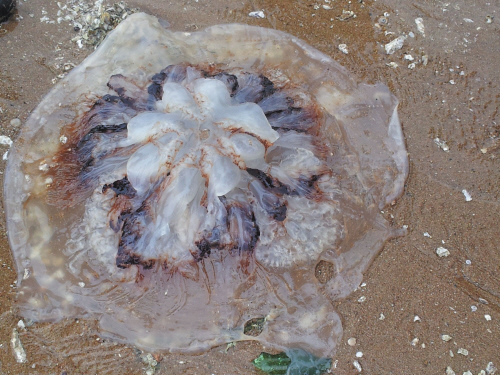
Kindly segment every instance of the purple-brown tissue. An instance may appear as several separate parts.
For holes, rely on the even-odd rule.
[[[9,236],[19,275],[18,302],[22,316],[38,321],[55,321],[73,316],[99,320],[102,335],[150,350],[197,353],[219,344],[240,340],[257,340],[276,348],[300,348],[321,357],[331,356],[342,335],[341,323],[331,301],[346,296],[359,286],[363,274],[386,240],[398,234],[380,214],[380,210],[401,195],[409,168],[395,98],[384,85],[358,84],[338,63],[292,36],[278,31],[243,25],[223,25],[192,33],[176,32],[163,28],[155,17],[136,13],[120,24],[95,52],[69,74],[43,100],[26,123],[10,155],[6,174],[5,197]],[[247,322],[260,321],[258,332],[249,332]]]

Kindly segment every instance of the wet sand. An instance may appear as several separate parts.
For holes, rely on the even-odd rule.
[[[146,0],[130,1],[128,5],[168,20],[172,29],[191,31],[220,23],[238,22],[279,29],[297,36],[338,61],[363,81],[386,83],[400,100],[399,113],[407,143],[411,167],[404,194],[395,204],[383,211],[394,227],[408,226],[408,235],[388,242],[365,275],[364,285],[346,299],[334,303],[343,320],[344,336],[334,357],[333,374],[357,374],[352,362],[357,360],[366,374],[444,374],[448,365],[456,374],[479,374],[491,362],[500,368],[500,252],[498,246],[499,199],[500,89],[498,53],[500,49],[500,4],[496,2],[473,2],[462,0],[448,3],[426,0],[417,2],[391,0],[375,1],[250,1],[238,2],[219,0],[177,1],[163,2]],[[16,275],[5,232],[5,220],[2,216],[0,239],[0,374],[145,374],[139,350],[99,339],[95,322],[70,320],[55,324],[34,324],[19,333],[27,354],[27,364],[16,364],[10,343],[12,332],[19,320],[14,304]],[[0,37],[0,134],[15,139],[18,128],[11,120],[17,118],[23,122],[64,71],[63,63],[79,64],[92,50],[85,47],[80,49],[72,40],[77,34],[68,22],[50,24],[39,20],[45,15],[54,21],[57,17],[58,5],[40,0],[26,0],[19,5],[19,22],[7,26],[9,32]],[[155,374],[257,374],[250,361],[266,348],[256,343],[238,343],[233,347],[218,347],[200,356],[163,355]],[[391,55],[385,54],[384,45],[399,36],[410,33],[402,48]],[[248,18],[248,12],[263,9],[266,19]],[[357,15],[342,22],[337,19],[344,9]],[[435,254],[438,247],[449,249],[450,256],[440,258]],[[423,18],[425,37],[417,28],[415,18]],[[434,138],[446,141],[448,151],[437,145]],[[347,44],[348,55],[338,49],[338,44]],[[6,161],[0,161],[0,168],[2,180]],[[357,338],[354,346],[347,345],[348,338]],[[472,200],[466,201],[463,189],[470,193]],[[449,341],[442,340],[443,333],[452,337]],[[467,350],[467,355],[457,353],[462,348]],[[0,145],[2,155],[9,148]],[[421,59],[428,55],[427,66]],[[410,54],[414,61],[403,58]],[[388,65],[397,62],[397,68]]]

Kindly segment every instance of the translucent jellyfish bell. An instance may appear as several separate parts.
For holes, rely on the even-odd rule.
[[[341,322],[330,301],[347,296],[361,283],[362,275],[388,238],[396,234],[378,212],[401,194],[408,170],[408,162],[397,111],[397,100],[384,85],[359,84],[335,61],[292,36],[278,31],[243,25],[218,25],[196,33],[173,32],[162,27],[156,18],[145,14],[133,14],[120,24],[93,54],[66,76],[41,102],[27,122],[9,156],[5,182],[5,202],[10,242],[18,270],[18,297],[21,315],[36,321],[54,321],[72,316],[99,319],[102,335],[152,350],[199,352],[222,343],[239,340],[257,340],[276,348],[300,348],[321,357],[332,355],[342,335]],[[252,321],[260,321],[258,333],[246,328]],[[319,275],[318,267],[329,271]]]

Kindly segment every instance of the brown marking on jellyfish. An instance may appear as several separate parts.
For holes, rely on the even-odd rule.
[[[94,128],[77,143],[75,144],[74,139],[69,139],[66,145],[62,145],[51,161],[58,167],[49,169],[53,183],[51,187],[47,190],[47,201],[59,207],[70,207],[78,203],[87,198],[97,186],[99,177],[103,172],[102,160],[116,156],[121,157],[123,153],[129,152],[133,152],[133,146],[130,150],[122,149],[113,149],[104,151],[99,155],[93,155],[94,148],[99,142],[114,141],[123,137],[123,130],[120,134],[120,130],[127,129],[121,123],[120,125],[102,126],[98,126]]]
[[[138,284],[142,282],[144,280],[145,276],[142,272],[138,271],[140,272],[137,272],[135,280],[135,283]]]
[[[222,155],[230,158],[237,167],[242,170],[246,170],[246,164],[240,156],[234,149],[233,145],[227,142],[223,143],[222,137],[219,137],[215,139],[218,146],[217,151]],[[226,142],[230,138],[225,138]],[[254,134],[246,133],[252,136]],[[243,133],[242,131],[237,133]]]
[[[322,176],[316,175],[311,175],[310,177],[306,177],[302,176],[297,179],[298,183],[298,187],[294,190],[299,195],[307,196],[308,197],[312,197],[313,192],[318,191],[317,187],[317,183],[318,179]]]
[[[226,125],[222,122],[214,122],[214,124],[218,126],[222,129],[228,132],[232,135],[237,133],[242,134],[246,134],[251,136],[257,139],[264,146],[266,150],[273,145],[273,143],[269,141],[265,140],[261,138],[257,135],[251,132],[247,131],[245,131],[240,127],[232,125],[227,126],[223,126],[221,125]],[[219,145],[223,146],[219,142]]]
[[[132,205],[129,199],[123,195],[119,195],[114,201],[108,214],[110,228],[116,233],[117,233],[122,229],[122,225],[125,220],[131,216],[132,210]]]
[[[52,180],[51,186],[47,190],[46,200],[49,205],[53,205],[60,208],[69,208],[90,197],[95,186],[88,181],[80,181],[80,174],[82,166],[77,155],[73,152],[71,147],[66,147],[65,149],[58,152],[53,159],[56,168],[50,168],[51,174],[49,175]]]
[[[312,146],[313,144],[314,148],[312,151],[317,158],[325,162],[327,159],[335,150],[332,150],[332,148],[327,146],[319,137],[313,135],[312,140]]]

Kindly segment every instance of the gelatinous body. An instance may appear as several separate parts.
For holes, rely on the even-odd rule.
[[[396,109],[398,103],[385,86],[357,84],[339,64],[290,35],[277,31],[240,25],[215,26],[194,34],[172,32],[161,27],[156,18],[136,13],[123,22],[92,55],[60,82],[32,114],[11,153],[6,178],[5,191],[9,236],[19,272],[19,302],[23,316],[39,321],[52,321],[66,317],[98,318],[104,335],[150,349],[195,352],[232,340],[259,340],[277,348],[300,348],[319,356],[331,356],[342,333],[341,322],[330,301],[346,296],[359,285],[363,273],[386,240],[395,234],[378,212],[401,194],[409,165]],[[247,327],[253,322],[259,322],[257,331]]]

